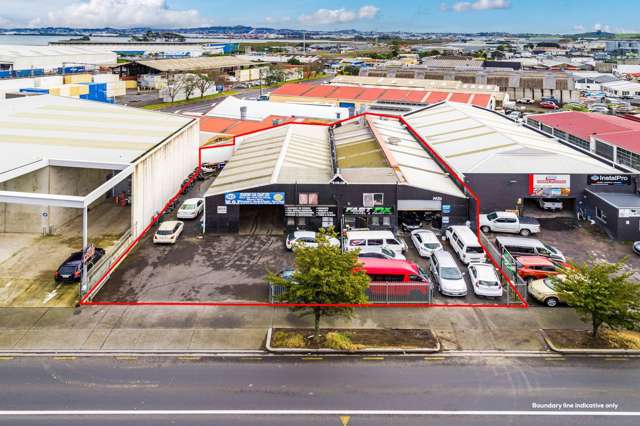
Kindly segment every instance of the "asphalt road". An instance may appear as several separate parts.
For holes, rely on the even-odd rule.
[[[621,415],[640,412],[640,358],[627,360],[582,358],[548,360],[543,358],[444,358],[438,357],[373,360],[353,358],[305,359],[293,358],[236,359],[212,360],[79,358],[74,360],[27,358],[0,361],[0,423],[14,425],[35,424],[96,425],[125,424],[129,425],[196,424],[247,425],[341,425],[339,415],[351,415],[349,425],[494,425],[498,424],[531,425],[638,425],[638,416]],[[608,410],[593,408],[537,408],[534,403],[574,404],[579,403],[617,404]],[[190,412],[181,410],[242,410],[242,412]],[[77,410],[114,410],[110,412],[77,414]],[[596,415],[588,411],[607,411],[618,416]],[[258,412],[254,410],[285,410],[277,413]],[[459,410],[480,410],[466,415]],[[25,414],[7,413],[15,409]],[[48,410],[38,415],[32,410]],[[377,410],[357,413],[353,410]],[[332,410],[320,412],[308,410]]]

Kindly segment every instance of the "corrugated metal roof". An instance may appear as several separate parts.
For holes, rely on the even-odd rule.
[[[231,56],[219,56],[215,57],[206,57],[175,59],[149,60],[134,61],[140,64],[157,70],[161,72],[176,71],[176,72],[223,68],[256,65],[253,62]]]
[[[207,192],[208,196],[249,189],[276,183],[328,183],[332,176],[331,155],[327,127],[292,124],[255,133],[237,139],[237,147],[232,157],[223,170],[213,183]]]
[[[56,96],[43,95],[0,101],[0,152],[12,154],[0,156],[0,173],[44,158],[69,160],[115,162],[128,163],[168,137],[194,119],[174,115],[84,100]]]
[[[421,136],[437,152],[460,174],[475,173],[616,173],[616,169],[608,166],[599,161],[561,144],[552,139],[520,125],[497,113],[461,103],[446,102],[405,115],[405,119]]]
[[[474,93],[499,92],[499,87],[495,85],[465,83],[455,80],[436,80],[412,78],[378,77],[340,75],[331,80],[332,85],[342,85],[364,87],[385,87],[408,88],[428,90],[439,90],[469,92]]]

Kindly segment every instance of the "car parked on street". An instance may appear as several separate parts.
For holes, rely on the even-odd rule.
[[[54,276],[55,282],[66,283],[79,282],[81,278],[83,267],[83,251],[79,251],[71,254],[59,267],[56,271]],[[90,260],[87,261],[87,270],[89,270],[105,255],[105,250],[101,248],[95,248],[94,253]]]
[[[474,293],[478,296],[500,298],[503,294],[503,287],[495,269],[491,264],[485,263],[471,263],[468,267],[469,276]]]
[[[523,236],[528,236],[532,234],[540,232],[540,223],[534,218],[525,217],[525,216],[520,217],[514,213],[502,211],[496,211],[489,213],[480,215],[480,228],[483,233],[492,232],[518,233]]]
[[[568,264],[560,262],[555,262],[545,257],[539,256],[519,256],[515,258],[516,260],[516,266],[518,275],[529,284],[535,280],[542,279],[558,274],[562,267],[569,267]]]
[[[204,198],[192,198],[184,201],[178,210],[177,215],[177,219],[194,219],[198,217],[202,213],[204,209]]]
[[[535,280],[528,285],[528,294],[532,296],[535,299],[543,303],[549,307],[556,307],[562,300],[557,291],[555,285],[557,279],[562,279],[562,274],[552,278],[547,278]]]
[[[317,233],[313,231],[295,231],[288,234],[285,240],[285,246],[288,250],[292,251],[296,246],[311,247],[318,247],[317,238]],[[337,239],[332,237],[328,239],[329,244],[336,247],[340,247],[340,241]]]
[[[433,276],[439,292],[444,295],[461,297],[467,295],[467,286],[463,274],[458,267],[452,255],[448,251],[441,250],[433,253],[430,260],[430,270]]]
[[[418,253],[422,257],[430,257],[434,252],[443,248],[441,243],[436,235],[433,231],[422,229],[417,229],[411,232],[411,239]]]
[[[559,107],[556,103],[549,101],[541,101],[539,104],[540,107],[546,109],[556,110],[560,108]]]
[[[166,221],[161,223],[153,238],[153,244],[174,244],[183,231],[184,227],[184,222],[180,221]]]

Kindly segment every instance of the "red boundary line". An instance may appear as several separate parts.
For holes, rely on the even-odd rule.
[[[107,278],[155,224],[166,210],[192,181],[197,178],[198,173],[193,175],[165,205],[161,210],[110,267],[100,279],[94,284],[80,301],[79,305],[114,306],[213,306],[286,307],[354,307],[395,308],[413,307],[454,307],[477,308],[528,308],[528,304],[511,280],[504,272],[495,259],[479,239],[481,245],[488,257],[517,296],[522,304],[499,304],[455,303],[451,304],[433,303],[413,303],[379,304],[370,303],[358,304],[271,303],[251,302],[227,302],[147,301],[119,302],[97,302],[89,300],[98,287],[104,283]],[[250,131],[233,136],[232,142],[224,144],[200,147],[198,153],[198,161],[197,172],[201,172],[202,164],[202,151],[210,149],[235,146],[237,138],[279,127],[290,125],[298,125],[331,126],[366,116],[373,116],[399,120],[430,154],[437,159],[440,166],[444,167],[449,174],[456,179],[471,196],[476,204],[476,215],[477,235],[480,235],[479,217],[480,213],[480,200],[475,192],[450,166],[405,120],[403,116],[365,112],[357,115],[330,123],[314,123],[290,121],[267,127]]]

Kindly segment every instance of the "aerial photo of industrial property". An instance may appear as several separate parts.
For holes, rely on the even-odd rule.
[[[409,0],[398,3],[382,0],[304,2],[243,0],[233,5],[215,0],[0,0],[0,425],[406,425],[637,425],[640,415],[640,4],[621,0]]]

